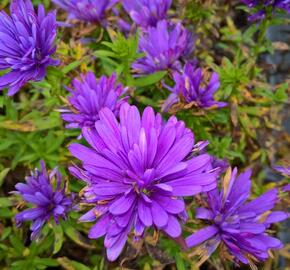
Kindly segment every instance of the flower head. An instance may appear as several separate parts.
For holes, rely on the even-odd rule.
[[[35,206],[17,214],[15,217],[18,227],[25,221],[32,221],[31,230],[32,232],[31,239],[35,239],[39,236],[42,226],[51,219],[52,217],[57,224],[60,218],[65,219],[68,212],[72,206],[72,197],[65,196],[65,185],[61,188],[61,181],[62,183],[61,175],[56,167],[50,174],[47,173],[45,165],[43,161],[41,161],[41,170],[35,170],[26,180],[26,184],[22,183],[18,183],[15,187],[17,191],[14,193],[20,194],[25,201]],[[53,183],[56,177],[56,187],[54,191],[53,187]]]
[[[12,0],[10,7],[10,16],[3,11],[0,12],[0,70],[4,70],[9,69],[9,72],[0,77],[0,89],[9,88],[8,95],[14,95],[23,85],[29,81],[39,81],[43,79],[45,75],[47,66],[53,65],[57,65],[58,61],[52,59],[51,56],[55,51],[56,47],[54,43],[56,35],[57,26],[56,21],[56,17],[54,12],[50,12],[46,15],[43,5],[38,5],[38,13],[36,14],[30,0]]]
[[[139,26],[147,28],[148,26],[152,26],[155,27],[160,20],[166,19],[167,15],[167,13],[172,3],[172,0],[123,0],[122,4],[127,13],[128,13],[134,22]]]
[[[74,79],[72,83],[73,89],[69,89],[71,95],[68,99],[71,106],[71,110],[62,110],[63,114],[62,115],[63,120],[68,121],[67,128],[78,128],[89,127],[94,128],[95,121],[99,120],[99,112],[102,108],[106,107],[113,111],[115,115],[118,115],[119,111],[121,105],[128,100],[128,97],[120,98],[128,89],[123,88],[121,84],[117,84],[116,79],[116,74],[111,75],[109,78],[103,76],[97,80],[94,73],[90,72],[85,75],[82,75],[82,81]]]
[[[175,84],[174,88],[167,87],[172,93],[165,102],[163,106],[163,111],[168,111],[174,104],[178,103],[182,104],[183,103],[187,106],[192,105],[197,107],[206,109],[223,107],[228,104],[224,102],[218,102],[214,100],[214,93],[218,90],[220,85],[218,73],[213,73],[208,83],[206,83],[205,77],[206,77],[201,68],[196,68],[192,65],[190,63],[186,63],[182,72],[174,72],[173,77]]]
[[[278,189],[273,189],[265,193],[259,197],[249,202],[246,202],[250,195],[251,182],[250,177],[252,172],[248,170],[238,176],[235,168],[232,173],[230,167],[222,183],[222,188],[220,192],[217,188],[207,193],[207,208],[198,208],[196,211],[197,218],[206,220],[212,224],[198,231],[186,239],[186,243],[190,247],[201,245],[199,249],[201,255],[206,258],[212,254],[221,243],[228,253],[228,258],[232,257],[236,263],[252,264],[252,261],[265,261],[269,256],[268,251],[271,249],[277,249],[282,246],[281,242],[277,239],[267,235],[266,230],[270,224],[281,221],[287,218],[289,214],[279,211],[270,212],[275,205],[278,199]]]
[[[145,53],[145,57],[138,59],[133,65],[133,69],[137,72],[142,74],[146,74],[153,73],[157,71],[165,70],[169,69],[174,70],[179,70],[181,66],[180,60],[190,54],[193,48],[193,38],[190,32],[185,29],[180,23],[174,24],[169,24],[167,21],[163,20],[158,22],[156,27],[150,27],[142,32],[140,35],[139,48],[141,52]]]
[[[151,227],[162,230],[171,237],[179,237],[181,233],[180,219],[186,219],[184,196],[191,196],[200,192],[213,189],[216,185],[217,170],[212,170],[211,163],[211,157],[207,154],[192,157],[191,152],[194,146],[194,137],[191,131],[183,123],[172,116],[167,122],[163,122],[160,115],[156,115],[151,107],[147,107],[141,117],[136,106],[125,104],[121,106],[119,122],[108,108],[102,109],[100,113],[100,120],[95,123],[96,130],[84,129],[83,135],[91,147],[86,147],[79,144],[72,144],[69,148],[72,155],[82,161],[82,169],[75,167],[69,168],[72,174],[86,182],[85,194],[85,201],[94,207],[79,220],[89,222],[98,221],[92,227],[89,233],[89,238],[98,238],[105,235],[104,241],[109,260],[115,260],[121,252],[132,229],[136,239],[142,237],[146,228]]]
[[[255,13],[249,17],[249,20],[256,21],[256,20],[260,20],[264,18],[266,14],[266,10],[268,7],[272,7],[272,11],[275,12],[277,8],[280,9],[284,10],[289,13],[290,13],[290,1],[288,0],[241,0],[241,2],[245,4],[250,8],[259,8],[259,10]]]
[[[119,0],[54,0],[52,1],[63,9],[68,12],[70,20],[71,19],[76,19],[88,22],[93,22],[104,23],[106,16],[106,12],[110,10]]]

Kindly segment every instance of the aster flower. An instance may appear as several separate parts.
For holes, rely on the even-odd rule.
[[[45,163],[41,160],[41,170],[35,170],[26,180],[26,184],[22,183],[18,183],[15,187],[17,191],[15,193],[22,195],[23,200],[30,204],[34,205],[34,207],[23,211],[19,213],[15,216],[17,226],[21,226],[24,221],[32,221],[31,230],[32,231],[31,238],[32,240],[38,237],[44,224],[52,218],[58,224],[60,219],[65,219],[68,212],[71,209],[73,196],[68,197],[65,193],[66,184],[62,188],[61,185],[62,180],[60,172],[55,168],[49,175],[46,170]],[[53,183],[56,179],[56,187],[54,191],[53,187]]]
[[[195,68],[191,63],[186,63],[182,72],[174,72],[173,77],[175,84],[173,88],[166,86],[169,91],[173,92],[169,96],[164,102],[162,110],[167,112],[173,105],[177,105],[175,107],[185,108],[189,108],[193,106],[206,109],[219,108],[223,107],[228,104],[224,102],[218,102],[214,100],[214,93],[218,90],[220,85],[218,73],[212,73],[211,77],[208,83],[206,83],[205,75],[208,75],[209,73],[204,74],[201,68]]]
[[[148,26],[152,26],[155,27],[160,20],[166,19],[167,15],[167,13],[172,3],[172,0],[123,0],[122,4],[127,13],[128,13],[134,22],[139,26],[147,28]]]
[[[241,0],[241,2],[245,4],[250,8],[261,8],[254,14],[249,17],[249,20],[260,20],[264,18],[266,14],[266,9],[270,7],[272,7],[272,11],[275,12],[277,8],[280,9],[284,10],[288,13],[290,13],[290,1],[288,0]]]
[[[66,11],[69,15],[69,19],[76,19],[88,22],[97,22],[103,24],[104,24],[106,17],[106,13],[120,0],[54,0],[52,1]]]
[[[71,173],[76,177],[85,181],[87,185],[84,191],[85,202],[95,206],[79,219],[84,222],[98,221],[92,227],[89,233],[89,238],[97,238],[105,236],[104,244],[107,250],[108,259],[113,261],[119,256],[132,229],[135,239],[142,237],[146,229],[150,227],[163,231],[172,238],[180,237],[181,233],[181,228],[179,221],[186,218],[184,196],[191,196],[203,191],[209,191],[216,186],[217,171],[211,169],[211,157],[207,154],[191,156],[191,152],[194,146],[194,137],[191,131],[183,123],[172,116],[166,123],[162,121],[160,114],[156,115],[151,107],[147,107],[141,117],[135,105],[123,104],[120,111],[120,122],[116,119],[115,115],[106,107],[99,112],[100,120],[95,123],[96,131],[89,128],[83,130],[83,135],[90,147],[72,143],[69,148],[72,155],[82,161],[82,168],[74,167],[70,168]]]
[[[188,56],[192,50],[194,45],[193,38],[191,34],[179,23],[175,24],[170,24],[163,20],[158,22],[156,27],[150,27],[145,31],[141,32],[139,42],[139,48],[141,52],[145,53],[145,57],[140,58],[133,64],[133,68],[137,73],[146,74],[154,73],[154,72],[168,69],[173,70],[179,70],[181,66],[180,60]]]
[[[277,165],[273,166],[273,169],[285,176],[288,177],[290,177],[290,169],[289,162],[286,162],[285,166]],[[289,192],[290,190],[290,184],[286,184],[286,185],[282,187],[282,191],[287,192]]]
[[[10,7],[10,16],[4,11],[0,11],[0,70],[4,70],[9,69],[9,72],[0,77],[0,89],[9,88],[8,95],[11,96],[18,92],[21,87],[29,81],[39,81],[43,79],[45,75],[47,66],[56,65],[59,62],[50,58],[57,48],[54,43],[56,35],[57,26],[56,21],[56,17],[54,12],[50,12],[46,15],[43,5],[38,5],[38,13],[36,13],[30,0],[12,0]]]
[[[67,89],[71,92],[71,96],[68,99],[72,109],[66,109],[62,110],[62,119],[69,123],[65,126],[68,128],[78,128],[89,127],[94,128],[95,121],[99,120],[99,112],[102,108],[106,107],[113,111],[116,116],[118,115],[120,107],[123,103],[127,101],[129,97],[121,97],[127,90],[127,88],[123,88],[122,85],[116,82],[116,74],[111,75],[109,78],[103,76],[97,80],[93,72],[88,72],[87,74],[81,76],[82,80],[81,81],[74,79],[72,83],[73,89]]]
[[[282,166],[276,165],[272,167],[274,168],[272,169],[274,169],[280,173],[289,177],[290,177],[290,166]]]
[[[248,170],[238,176],[235,168],[231,174],[231,169],[229,168],[222,182],[222,188],[220,192],[217,188],[207,193],[207,200],[208,208],[196,208],[196,218],[206,220],[212,224],[198,231],[186,239],[186,242],[189,247],[200,245],[198,252],[205,259],[209,257],[217,248],[220,244],[224,249],[226,258],[231,258],[237,263],[241,263],[253,265],[253,261],[263,261],[268,258],[270,249],[278,249],[282,247],[282,243],[277,239],[270,236],[266,233],[266,229],[273,223],[281,221],[287,218],[289,214],[279,211],[271,212],[278,199],[278,190],[274,189],[270,190],[259,197],[249,202],[246,202],[250,195],[251,181],[251,170]]]

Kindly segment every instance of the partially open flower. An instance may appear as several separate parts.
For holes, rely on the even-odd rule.
[[[123,0],[122,3],[123,6],[126,11],[130,16],[135,23],[139,26],[147,28],[147,27],[151,26],[155,27],[159,21],[167,18],[167,13],[171,5],[172,1],[173,0]]]
[[[196,209],[196,218],[202,219],[207,221],[208,226],[198,231],[187,238],[186,242],[189,247],[199,246],[198,251],[203,260],[207,259],[217,248],[220,244],[222,246],[227,258],[231,258],[234,262],[239,263],[252,264],[257,261],[265,261],[269,256],[270,249],[278,249],[282,247],[282,243],[279,240],[268,235],[266,231],[270,224],[278,222],[288,218],[289,214],[279,211],[271,211],[278,200],[278,190],[274,189],[270,190],[259,197],[249,202],[246,202],[250,195],[251,181],[251,170],[246,171],[237,176],[237,168],[232,173],[230,167],[223,180],[221,191],[217,188],[207,193],[206,203],[209,206]]]
[[[106,13],[120,0],[53,0],[53,2],[59,6],[67,12],[68,12],[70,20],[71,19],[76,19],[88,22],[97,22],[101,24],[104,24],[106,20]]]
[[[26,184],[22,183],[18,183],[15,187],[17,191],[14,193],[20,194],[24,201],[34,206],[15,215],[17,226],[21,226],[24,221],[32,221],[31,230],[32,231],[31,238],[32,240],[38,237],[44,224],[48,222],[52,218],[57,224],[60,218],[65,219],[72,206],[73,196],[67,196],[65,193],[66,184],[62,185],[62,180],[60,172],[55,168],[49,175],[46,169],[44,162],[42,160],[41,165],[41,170],[35,170],[26,180]],[[53,183],[56,186],[54,190]]]
[[[68,88],[71,94],[68,99],[72,109],[62,109],[62,119],[69,123],[65,126],[68,128],[80,128],[89,127],[94,129],[96,120],[99,120],[99,113],[101,109],[106,107],[113,111],[113,113],[117,116],[119,112],[120,106],[128,100],[129,96],[121,97],[128,90],[116,81],[116,74],[111,75],[110,77],[103,76],[97,80],[94,73],[90,72],[81,76],[82,80],[73,79],[72,88]]]
[[[219,88],[220,85],[218,73],[212,73],[204,72],[201,68],[197,68],[193,65],[189,63],[186,63],[181,73],[177,71],[173,73],[173,77],[175,84],[173,88],[166,86],[172,93],[165,101],[162,108],[163,111],[168,111],[171,109],[175,108],[175,110],[182,109],[189,109],[193,107],[208,109],[218,108],[225,107],[228,103],[215,101],[214,96],[215,93]]]
[[[290,13],[290,1],[288,0],[241,0],[241,2],[245,4],[250,8],[258,8],[259,10],[255,13],[249,17],[249,20],[256,21],[265,18],[266,13],[266,9],[270,7],[271,9],[272,7],[272,12],[274,12],[277,10],[275,9],[280,9],[284,10],[288,13]]]
[[[141,52],[145,53],[145,56],[137,60],[132,66],[135,71],[140,74],[148,74],[164,70],[177,70],[181,69],[181,60],[187,57],[194,48],[194,40],[192,34],[179,23],[169,23],[165,20],[157,22],[156,27],[150,27],[142,32],[140,35],[139,48]]]

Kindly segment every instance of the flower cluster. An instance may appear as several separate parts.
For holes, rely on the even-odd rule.
[[[106,12],[107,12],[120,0],[54,0],[52,1],[63,9],[68,12],[70,20],[71,19],[76,19],[88,22],[97,22],[103,24],[105,23],[106,16]]]
[[[91,240],[103,237],[108,259],[112,262],[119,257],[130,235],[137,241],[144,237],[147,230],[161,231],[171,238],[175,238],[189,248],[196,246],[202,260],[206,259],[220,246],[225,257],[235,262],[249,264],[267,259],[271,249],[277,249],[282,246],[281,242],[267,233],[271,224],[286,219],[289,215],[282,211],[272,211],[278,200],[278,189],[272,189],[252,201],[248,201],[251,187],[251,170],[246,171],[237,176],[237,168],[232,171],[228,162],[209,155],[206,151],[207,141],[195,142],[194,133],[173,115],[166,121],[149,106],[141,114],[136,106],[129,105],[128,88],[119,83],[116,75],[96,77],[92,71],[72,80],[72,88],[67,87],[70,94],[67,99],[68,107],[60,110],[62,119],[66,122],[66,128],[77,128],[86,142],[86,147],[80,141],[70,144],[69,151],[81,164],[69,166],[69,173],[86,184],[80,194],[83,204],[92,208],[80,217],[80,222],[93,222],[88,235]],[[168,80],[173,79],[173,87],[163,84],[171,93],[163,104],[162,111],[175,113],[174,108],[188,109],[194,107],[207,110],[225,107],[227,103],[217,101],[214,96],[220,85],[218,74],[198,67],[190,57],[194,47],[193,34],[179,22],[167,18],[173,0],[52,0],[55,4],[68,12],[70,18],[98,24],[107,27],[108,18],[107,13],[112,10],[115,15],[116,23],[125,31],[135,30],[126,20],[118,16],[125,10],[139,29],[139,41],[122,47],[135,51],[138,44],[141,57],[131,65],[136,76],[162,71],[169,71]],[[0,70],[5,72],[0,78],[0,89],[9,88],[8,95],[14,95],[27,81],[38,81],[44,78],[47,67],[59,64],[52,57],[56,50],[55,42],[57,26],[55,12],[45,13],[43,6],[39,4],[37,14],[30,0],[12,0],[9,16],[2,10],[0,14]],[[31,239],[38,239],[44,225],[51,220],[58,224],[61,219],[66,219],[74,204],[74,194],[66,195],[66,186],[57,167],[48,173],[42,160],[41,167],[26,178],[26,183],[16,183],[15,190],[30,207],[15,216],[17,227],[27,221],[31,222]],[[196,218],[207,221],[207,226],[182,240],[182,225],[188,218],[185,199],[200,194],[197,201],[202,207],[196,208]],[[245,5],[258,11],[250,18],[259,19],[279,8],[290,12],[290,0],[241,0]],[[129,73],[131,58],[121,63],[116,69],[130,85],[135,86],[139,83]],[[114,62],[118,65],[118,59],[109,59],[117,51],[112,45],[113,54],[103,51],[106,72],[110,70],[106,64]],[[287,176],[290,175],[290,167],[274,166],[276,170]],[[107,29],[106,38],[115,34],[114,29]],[[218,179],[226,171],[220,190]],[[290,191],[288,185],[281,190]],[[118,2],[120,8],[114,8]]]
[[[177,72],[177,71],[173,73],[173,77],[175,84],[173,88],[166,86],[172,93],[166,100],[163,105],[163,111],[168,111],[173,105],[179,103],[182,107],[184,103],[187,109],[190,106],[195,106],[199,108],[209,109],[214,108],[220,108],[226,106],[227,104],[223,102],[218,102],[214,100],[214,93],[218,90],[220,85],[218,73],[213,73],[208,83],[205,82],[205,77],[201,68],[195,68],[191,63],[186,63],[182,72],[183,73]]]
[[[145,53],[145,56],[133,63],[133,68],[137,73],[144,74],[154,73],[154,72],[168,69],[173,70],[177,70],[181,69],[181,64],[180,60],[190,54],[194,46],[193,38],[190,32],[183,27],[180,22],[176,24],[170,23],[164,20],[158,22],[156,27],[150,27],[145,31],[141,32],[139,43],[139,48],[141,52]]]
[[[138,26],[146,28],[150,26],[155,27],[160,20],[166,19],[167,15],[167,13],[172,3],[172,0],[123,0],[122,4],[127,13],[129,14],[132,19]]]
[[[264,18],[266,14],[266,9],[269,7],[271,7],[274,13],[277,8],[280,9],[284,10],[289,13],[290,13],[290,1],[288,0],[242,0],[240,1],[245,4],[250,8],[254,8],[258,7],[262,8],[257,12],[249,17],[250,20],[260,20]]]
[[[29,81],[39,81],[43,79],[46,73],[47,66],[55,65],[59,62],[51,58],[56,49],[54,42],[55,42],[57,28],[55,12],[50,12],[46,15],[43,5],[38,5],[38,13],[36,14],[30,0],[12,0],[10,7],[10,16],[3,11],[0,12],[0,70],[4,70],[9,69],[8,73],[0,77],[0,89],[9,88],[8,95],[11,96],[18,92],[21,87]]]
[[[102,108],[107,107],[117,116],[121,105],[128,100],[128,97],[119,98],[127,91],[127,88],[123,88],[121,84],[117,84],[116,79],[116,75],[114,74],[109,77],[103,76],[97,80],[93,72],[88,72],[86,75],[82,75],[82,81],[74,79],[72,83],[73,89],[69,89],[71,95],[68,99],[72,109],[66,109],[62,110],[62,119],[69,123],[65,126],[68,128],[82,128],[87,127],[94,128],[95,121],[99,120],[99,112]]]
[[[42,160],[41,165],[41,170],[35,170],[26,180],[26,184],[22,183],[18,183],[15,187],[17,191],[14,193],[20,194],[26,202],[34,205],[35,207],[25,210],[17,214],[15,218],[18,226],[21,226],[22,223],[26,221],[32,221],[31,230],[32,232],[31,239],[37,238],[40,234],[41,229],[46,222],[53,218],[56,223],[59,223],[59,218],[65,219],[67,214],[72,207],[73,195],[67,197],[65,193],[66,184],[62,187],[62,180],[61,175],[56,167],[49,175],[46,169],[44,162]],[[56,187],[54,191],[53,187],[53,183],[56,177]]]
[[[88,213],[81,217],[81,221],[91,222],[97,219],[97,223],[92,227],[89,233],[89,238],[98,238],[105,235],[104,242],[109,260],[115,260],[121,252],[127,240],[128,234],[133,230],[135,237],[141,237],[147,228],[153,226],[158,230],[162,230],[171,237],[175,238],[181,235],[180,220],[185,220],[187,216],[183,196],[190,196],[213,189],[216,185],[217,170],[212,169],[210,156],[206,154],[193,157],[190,155],[194,145],[194,137],[191,131],[185,127],[184,123],[172,116],[167,122],[163,122],[159,114],[155,115],[153,108],[147,107],[141,117],[136,106],[123,104],[120,111],[120,122],[107,107],[99,112],[100,120],[95,123],[96,133],[89,128],[83,130],[83,135],[91,147],[87,147],[79,144],[72,144],[69,148],[72,155],[82,161],[82,168],[74,167],[69,168],[72,174],[86,182],[85,194],[86,202],[95,205]]]
[[[288,217],[287,213],[279,211],[271,211],[278,199],[278,190],[274,189],[270,190],[259,197],[249,202],[246,202],[250,195],[251,183],[251,171],[248,170],[238,176],[235,168],[232,173],[230,168],[229,168],[222,182],[222,188],[220,192],[217,188],[207,193],[206,204],[209,206],[196,209],[196,218],[206,220],[212,224],[198,231],[186,239],[186,242],[189,247],[200,245],[199,250],[199,254],[205,259],[209,257],[217,248],[221,244],[225,247],[228,254],[227,258],[231,258],[237,263],[253,264],[253,261],[265,261],[269,256],[269,250],[281,248],[282,244],[279,240],[268,235],[266,231],[270,224],[284,220]]]

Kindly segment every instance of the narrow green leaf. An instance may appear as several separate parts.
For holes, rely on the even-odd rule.
[[[10,168],[6,168],[0,172],[0,187],[1,187],[3,183],[5,178],[10,170]]]
[[[54,239],[54,245],[53,254],[55,254],[59,252],[62,246],[64,240],[64,236],[62,227],[59,225],[53,227],[55,241]]]
[[[145,76],[139,78],[134,80],[132,85],[130,86],[138,87],[142,87],[151,85],[156,83],[162,79],[167,73],[166,71],[161,71]]]

